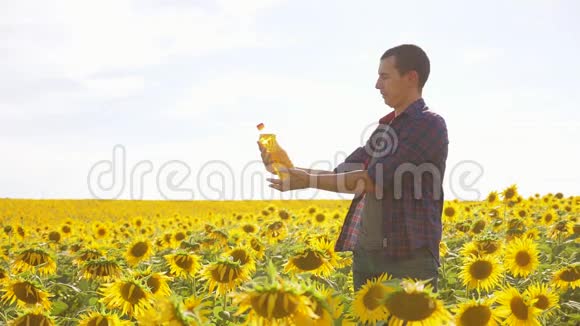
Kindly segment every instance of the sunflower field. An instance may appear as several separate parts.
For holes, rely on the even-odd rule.
[[[580,263],[578,257],[580,238],[580,197],[566,197],[560,193],[522,197],[514,185],[498,193],[493,191],[481,202],[446,201],[443,213],[443,238],[440,248],[439,292],[434,292],[425,280],[393,279],[388,275],[369,281],[358,292],[353,293],[350,253],[334,253],[334,244],[349,206],[349,201],[332,200],[294,201],[176,201],[40,200],[0,199],[0,325],[74,325],[97,326],[128,325],[334,325],[378,324],[401,325],[580,325]]]

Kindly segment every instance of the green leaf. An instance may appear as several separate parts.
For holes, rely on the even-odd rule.
[[[96,297],[91,297],[88,301],[88,305],[90,306],[94,306],[98,304],[98,300],[100,300]]]
[[[67,310],[69,306],[64,302],[60,301],[55,301],[57,302],[53,302],[52,307],[51,314],[53,315],[57,315]]]

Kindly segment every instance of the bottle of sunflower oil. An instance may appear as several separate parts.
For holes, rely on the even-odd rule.
[[[293,164],[289,158],[284,153],[282,149],[277,142],[276,135],[269,133],[262,133],[259,137],[259,141],[266,149],[269,154],[272,161],[272,167],[276,175],[284,180],[285,174],[279,173],[279,167],[290,168],[294,168]],[[264,124],[262,122],[256,126],[260,131],[264,128]]]

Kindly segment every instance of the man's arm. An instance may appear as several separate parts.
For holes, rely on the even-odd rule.
[[[311,175],[311,180],[313,180],[310,187],[333,192],[342,193],[358,194],[365,193],[374,192],[374,184],[372,180],[369,176],[366,170],[357,170],[344,173],[334,173],[318,175]]]
[[[267,180],[272,183],[268,186],[281,191],[285,191],[298,189],[313,188],[340,193],[359,194],[366,192],[375,192],[373,180],[369,176],[366,170],[359,170],[342,173],[318,174],[311,174],[299,169],[280,169],[281,173],[287,176],[280,179],[269,178]]]
[[[320,170],[310,169],[305,168],[295,167],[295,169],[301,170],[309,174],[316,175],[329,174],[333,174],[333,171]]]

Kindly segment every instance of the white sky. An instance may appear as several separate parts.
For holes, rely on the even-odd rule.
[[[0,1],[0,147],[3,153],[0,163],[0,197],[23,198],[76,198],[107,197],[160,199],[247,199],[280,198],[280,194],[266,189],[265,175],[252,177],[252,173],[259,172],[256,123],[265,122],[268,131],[276,133],[297,167],[331,168],[358,146],[369,125],[390,111],[374,87],[380,55],[390,47],[404,43],[418,44],[430,55],[432,71],[423,94],[429,106],[447,120],[450,142],[445,182],[446,198],[476,199],[476,193],[460,190],[461,176],[470,170],[469,183],[477,168],[459,162],[475,161],[484,171],[473,186],[482,196],[516,183],[523,195],[561,191],[566,195],[580,195],[579,117],[580,45],[577,1],[489,1],[477,3],[462,1],[286,1],[282,0],[158,1]],[[110,173],[104,177],[102,185],[113,184],[111,192],[96,187],[88,172],[100,161],[112,159],[114,145],[122,145],[126,154],[125,173],[118,172],[114,184]],[[352,196],[312,190],[283,194],[281,198],[348,198]],[[188,172],[171,161],[180,161],[191,171],[180,187],[187,191],[173,191],[166,181]],[[141,179],[130,170],[144,171],[149,167],[152,171]],[[226,189],[221,189],[220,175],[225,176]]]

